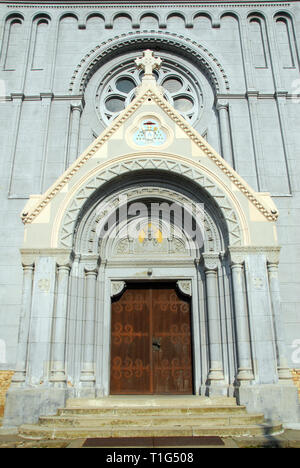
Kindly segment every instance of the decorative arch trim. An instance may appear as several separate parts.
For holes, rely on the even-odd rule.
[[[71,79],[69,90],[70,94],[83,94],[91,77],[98,69],[103,60],[120,50],[125,50],[134,47],[144,46],[143,41],[147,41],[150,43],[158,43],[168,46],[172,45],[172,48],[178,49],[179,53],[183,54],[199,64],[206,74],[211,84],[217,93],[230,91],[229,80],[223,66],[211,52],[201,44],[189,38],[184,38],[175,33],[156,31],[137,31],[135,32],[125,33],[96,46],[85,55],[77,66]]]
[[[76,233],[73,247],[76,252],[83,252],[97,254],[99,245],[99,240],[96,233],[99,232],[99,222],[102,226],[111,214],[122,206],[122,200],[126,199],[126,203],[139,202],[150,197],[153,202],[162,201],[171,203],[188,210],[198,225],[198,215],[202,225],[200,227],[203,243],[207,251],[219,251],[224,250],[228,240],[228,233],[223,230],[223,225],[227,222],[222,218],[218,224],[212,217],[208,210],[203,210],[202,203],[206,202],[208,195],[205,195],[200,206],[196,206],[199,201],[191,198],[189,193],[181,190],[177,187],[169,187],[165,185],[165,180],[163,174],[158,174],[161,176],[157,178],[158,185],[149,185],[146,178],[144,187],[135,186],[123,187],[121,182],[121,187],[108,196],[101,198],[100,204],[102,208],[99,208],[99,199],[94,200],[79,219],[75,229]],[[112,229],[123,230],[118,226],[117,218],[113,224]],[[195,249],[196,243],[188,241],[189,246]],[[176,227],[176,219],[172,227]],[[163,186],[159,185],[163,181]]]
[[[58,214],[54,225],[57,226],[52,239],[52,245],[58,245],[64,247],[72,248],[73,238],[76,222],[82,208],[86,202],[101,186],[115,178],[128,172],[146,170],[156,170],[172,172],[181,175],[197,184],[209,194],[215,201],[219,207],[226,221],[229,234],[229,239],[230,245],[241,245],[247,243],[248,239],[243,239],[242,235],[247,236],[247,224],[242,210],[237,200],[233,200],[232,196],[225,185],[215,175],[199,164],[178,156],[151,153],[143,155],[139,154],[134,154],[114,160],[95,169],[86,175],[86,176],[69,194]]]

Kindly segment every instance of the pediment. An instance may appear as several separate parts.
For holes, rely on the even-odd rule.
[[[269,196],[255,192],[247,183],[208,143],[164,98],[162,90],[153,79],[144,81],[138,90],[135,98],[131,103],[49,189],[45,194],[30,200],[23,211],[22,218],[24,224],[31,224],[55,197],[62,193],[67,193],[73,184],[78,184],[95,165],[99,168],[94,177],[102,180],[111,179],[112,174],[107,172],[114,170],[105,163],[115,159],[121,159],[130,153],[141,154],[147,152],[156,154],[161,151],[165,153],[170,152],[172,142],[172,151],[174,155],[174,148],[183,148],[179,155],[181,156],[188,143],[192,149],[189,154],[195,153],[194,161],[201,161],[202,166],[219,175],[230,190],[240,192],[257,211],[268,221],[277,221],[278,211]],[[217,200],[222,191],[217,184],[213,184],[210,192]],[[157,169],[157,166],[150,156],[147,160],[147,169]],[[138,170],[139,163],[134,157],[131,164],[136,166],[131,169]],[[185,176],[192,178],[192,169],[186,168],[190,173]],[[182,167],[178,163],[178,171],[182,172]],[[86,186],[82,195],[86,197]],[[186,154],[183,158],[188,159],[190,155]],[[113,176],[121,175],[116,172]],[[176,171],[175,164],[172,170]],[[123,154],[121,150],[124,146]]]

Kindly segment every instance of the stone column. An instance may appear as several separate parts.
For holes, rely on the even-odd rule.
[[[267,256],[267,264],[269,283],[271,301],[273,313],[274,328],[277,359],[277,365],[278,375],[280,383],[286,383],[290,384],[292,378],[286,355],[286,351],[284,331],[284,327],[282,319],[280,289],[278,273],[279,253],[275,251]]]
[[[69,142],[69,151],[68,164],[71,165],[77,158],[79,156],[78,151],[78,147],[80,127],[80,121],[83,108],[82,103],[73,105],[71,105],[70,115]]]
[[[57,299],[54,314],[53,334],[52,339],[51,373],[50,380],[54,385],[55,387],[64,388],[67,382],[65,357],[66,339],[67,310],[68,302],[68,289],[69,283],[70,265],[68,264],[63,264],[57,265]]]
[[[20,321],[18,342],[17,361],[15,374],[12,379],[12,386],[21,386],[25,384],[26,380],[27,357],[28,353],[28,348],[29,334],[31,315],[32,294],[33,286],[34,263],[30,261],[27,264],[23,263],[23,279],[22,300]]]
[[[230,132],[228,103],[221,100],[219,100],[216,107],[218,112],[219,118],[220,129],[222,149],[222,155],[226,162],[232,167],[234,167],[233,157],[232,152],[232,146]]]
[[[219,306],[218,295],[219,297],[218,288],[218,278],[219,254],[203,254],[204,264],[205,268],[206,284],[207,308],[209,340],[209,349],[210,365],[208,377],[208,380],[211,386],[222,384],[224,384],[224,377],[222,361],[221,329],[220,322]]]
[[[237,380],[240,385],[246,382],[248,382],[254,379],[252,368],[250,337],[248,314],[246,306],[243,284],[243,277],[244,271],[243,267],[244,261],[240,256],[231,253],[231,267],[233,290],[233,294],[235,317],[235,326],[237,338],[237,359],[238,367]]]
[[[87,396],[92,395],[95,390],[95,365],[94,358],[95,336],[95,323],[96,301],[96,289],[98,269],[97,261],[85,265],[85,315],[84,328],[83,357],[83,361],[81,369],[81,375],[80,377],[81,387],[87,387],[85,395],[81,392],[83,396]]]

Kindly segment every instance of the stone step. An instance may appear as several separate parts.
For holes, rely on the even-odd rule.
[[[46,439],[54,439],[99,438],[122,437],[170,437],[214,436],[212,435],[225,437],[234,436],[259,436],[275,434],[282,432],[282,426],[280,423],[271,425],[244,425],[232,426],[198,426],[172,427],[166,426],[156,427],[134,426],[127,428],[112,427],[108,426],[102,429],[87,427],[76,428],[72,427],[47,427],[36,425],[24,425],[19,427],[19,433],[23,438]]]
[[[141,415],[135,416],[101,416],[90,415],[74,416],[54,416],[40,417],[39,422],[41,426],[58,427],[100,427],[104,427],[108,426],[122,428],[130,428],[133,426],[150,427],[151,426],[159,428],[161,426],[175,427],[196,426],[213,426],[226,426],[231,425],[235,426],[244,425],[263,424],[265,415],[261,414],[228,415],[230,414],[215,413],[217,414],[195,415],[188,415],[188,417],[184,417],[176,415],[170,415],[164,416],[160,415],[142,416]]]
[[[236,407],[236,399],[231,397],[225,397],[221,396],[213,397],[177,395],[177,396],[170,395],[162,396],[150,395],[146,396],[142,395],[125,395],[123,396],[111,396],[100,398],[91,399],[79,398],[72,398],[67,400],[66,405],[66,409],[85,408],[113,408],[133,408],[156,407],[158,408],[169,407],[179,408],[183,407],[215,407],[217,406]]]
[[[84,415],[121,415],[166,415],[178,415],[178,417],[186,415],[195,414],[193,415],[200,414],[224,413],[233,414],[246,414],[246,406],[203,406],[195,407],[191,406],[183,407],[161,407],[159,408],[151,406],[139,407],[94,407],[62,408],[58,410],[58,416]]]

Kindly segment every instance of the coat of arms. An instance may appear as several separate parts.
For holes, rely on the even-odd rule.
[[[133,137],[135,144],[142,146],[152,145],[157,146],[162,145],[166,140],[166,134],[162,130],[159,125],[157,121],[151,119],[147,119],[142,122],[140,128],[135,133]]]

